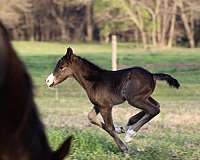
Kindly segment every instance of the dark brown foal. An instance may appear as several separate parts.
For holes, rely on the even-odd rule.
[[[0,103],[1,101],[0,110],[0,151],[0,160],[63,160],[64,158],[69,152],[70,145],[71,141],[71,137],[66,139],[62,144],[56,151],[52,151],[49,145],[45,132],[44,127],[39,117],[36,105],[33,98],[32,87],[32,83],[30,78],[23,64],[16,54],[10,42],[8,34],[4,27],[0,22]]]
[[[66,55],[61,58],[58,62],[52,74],[50,74],[46,81],[47,84],[50,88],[60,83],[69,77],[75,78],[85,90],[91,102],[94,106],[92,110],[89,112],[88,117],[91,123],[96,125],[102,128],[111,135],[114,139],[119,148],[122,152],[127,153],[128,149],[126,145],[121,141],[117,134],[125,131],[122,127],[115,127],[113,123],[112,114],[112,109],[114,105],[120,104],[127,100],[129,104],[133,106],[142,110],[141,112],[131,117],[129,120],[126,128],[127,128],[125,139],[128,143],[131,139],[140,128],[154,117],[160,112],[160,107],[159,103],[154,100],[151,96],[155,88],[156,84],[156,80],[162,80],[166,81],[171,87],[179,88],[179,82],[168,74],[153,74],[146,70],[140,67],[134,67],[116,71],[110,71],[102,69],[94,64],[74,54],[71,48],[68,48]],[[105,123],[98,121],[96,117],[100,113]]]

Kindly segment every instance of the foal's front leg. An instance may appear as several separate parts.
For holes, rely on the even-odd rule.
[[[92,110],[88,113],[88,118],[91,123],[98,126],[102,128],[102,123],[97,119],[97,115],[98,115],[100,111],[98,107],[96,106],[94,106]]]
[[[102,122],[101,122],[97,119],[97,115],[98,115],[100,111],[98,106],[94,106],[92,110],[88,113],[88,118],[91,123],[98,126],[102,128]],[[114,125],[115,130],[117,134],[125,133],[125,128],[117,126]]]
[[[126,153],[128,152],[128,148],[127,147],[119,138],[115,132],[115,130],[112,119],[112,112],[111,114],[112,108],[99,108],[98,106],[94,106],[92,110],[89,112],[88,117],[88,118],[92,124],[94,124],[100,127],[110,134],[114,139],[117,145],[122,152]],[[101,115],[104,121],[104,123],[97,120],[97,118],[96,118],[99,113],[101,113]]]
[[[118,147],[123,153],[127,153],[128,152],[128,148],[127,147],[121,140],[117,135],[116,130],[115,132],[115,128],[113,124],[112,113],[112,107],[102,107],[100,110],[101,115],[104,121],[104,123],[102,123],[102,128],[106,131],[112,136]]]

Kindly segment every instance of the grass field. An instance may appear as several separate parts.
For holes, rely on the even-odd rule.
[[[12,42],[24,61],[33,78],[35,86],[35,98],[48,132],[50,144],[55,148],[69,135],[74,134],[74,139],[71,154],[67,159],[88,160],[110,160],[126,159],[149,160],[195,160],[200,159],[200,82],[200,49],[196,49],[176,48],[168,50],[159,50],[151,49],[147,50],[137,49],[131,44],[119,44],[118,49],[118,60],[120,68],[132,66],[142,66],[153,72],[166,72],[171,74],[177,78],[181,84],[180,90],[176,90],[168,87],[165,82],[159,82],[155,91],[153,97],[159,101],[161,105],[161,113],[141,129],[138,134],[129,145],[130,153],[130,157],[124,157],[119,151],[111,138],[102,130],[90,124],[87,119],[87,114],[92,107],[83,90],[75,80],[69,79],[58,86],[59,100],[55,99],[55,89],[48,89],[45,84],[45,79],[53,69],[57,61],[65,52],[68,45],[59,43],[18,42]],[[104,68],[111,69],[111,46],[108,44],[104,45],[96,44],[71,44],[77,54],[88,59]],[[121,125],[125,125],[129,117],[139,111],[125,103],[114,108],[113,114],[115,123]],[[124,134],[119,136],[124,139]]]

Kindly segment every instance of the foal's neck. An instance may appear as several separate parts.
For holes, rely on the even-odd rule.
[[[92,63],[87,60],[77,56],[75,56],[74,59],[73,63],[72,67],[73,65],[74,78],[80,83],[83,88],[87,90],[88,88],[89,87],[95,83],[95,82],[100,81],[103,79],[103,75],[105,72],[106,71],[102,69],[96,65]]]

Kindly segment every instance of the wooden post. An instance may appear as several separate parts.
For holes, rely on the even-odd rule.
[[[112,35],[112,70],[115,71],[117,70],[117,39],[116,35]]]
[[[54,88],[56,89],[55,96],[56,100],[59,100],[59,96],[58,87]]]

